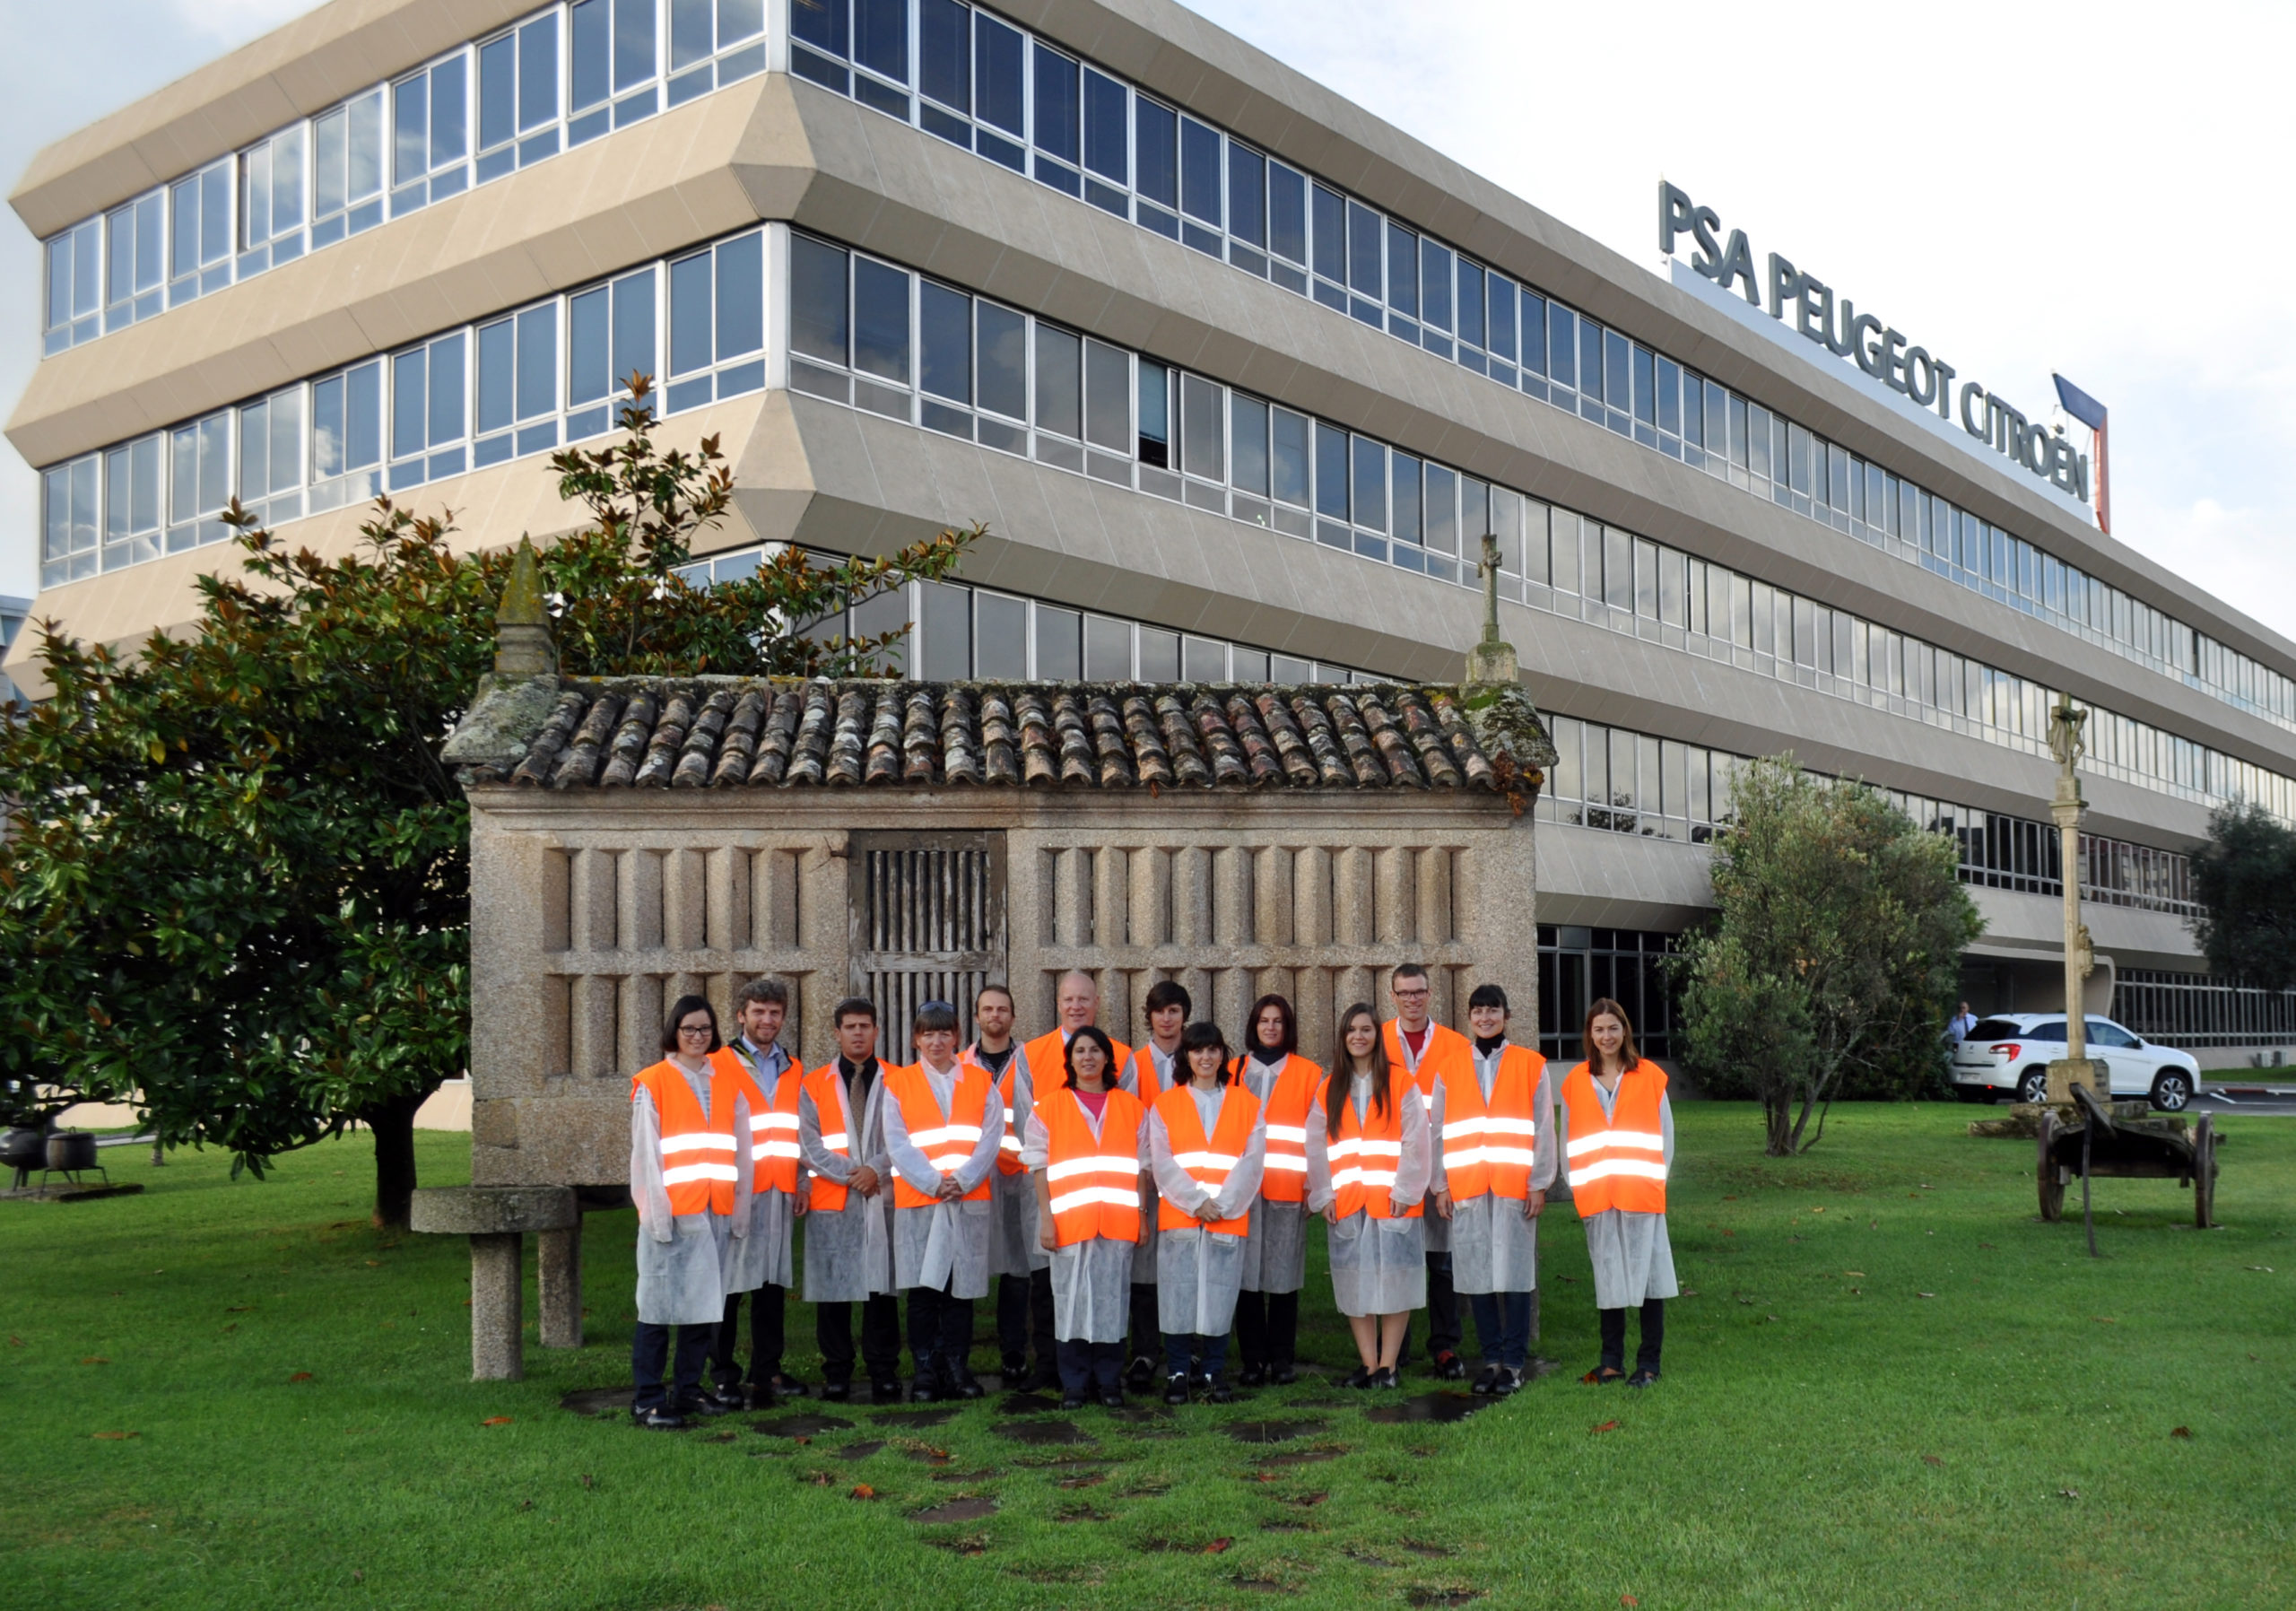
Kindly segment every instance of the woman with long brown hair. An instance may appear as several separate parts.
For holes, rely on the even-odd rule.
[[[1631,1387],[1647,1387],[1659,1379],[1665,1299],[1679,1294],[1665,1222],[1665,1183],[1674,1151],[1674,1128],[1665,1073],[1637,1052],[1630,1020],[1618,1002],[1604,997],[1590,1005],[1582,1034],[1586,1057],[1562,1082],[1559,1134],[1575,1206],[1586,1227],[1603,1342],[1599,1364],[1582,1380],[1599,1386],[1624,1379]],[[1640,1309],[1640,1338],[1636,1369],[1631,1377],[1623,1372],[1625,1311],[1630,1306]]]
[[[1330,1274],[1337,1305],[1349,1319],[1362,1365],[1344,1384],[1362,1389],[1398,1387],[1396,1366],[1412,1310],[1424,1306],[1427,1290],[1422,1205],[1432,1171],[1432,1149],[1427,1109],[1410,1074],[1388,1063],[1377,1018],[1369,1004],[1357,1003],[1342,1014],[1335,1070],[1308,1112],[1306,1145],[1309,1206],[1327,1219]]]

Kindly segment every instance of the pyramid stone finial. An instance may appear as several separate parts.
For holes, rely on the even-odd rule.
[[[1500,638],[1498,618],[1498,585],[1502,563],[1498,538],[1487,531],[1483,537],[1483,559],[1476,568],[1482,580],[1484,598],[1484,617],[1481,640],[1466,657],[1465,680],[1467,684],[1516,684],[1518,680],[1518,661],[1513,646]]]
[[[542,589],[537,555],[529,539],[522,536],[498,606],[495,676],[505,679],[555,675],[557,660]]]

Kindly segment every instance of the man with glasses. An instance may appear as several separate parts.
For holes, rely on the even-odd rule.
[[[1442,1110],[1437,1093],[1442,1079],[1475,1077],[1473,1048],[1463,1034],[1431,1020],[1431,982],[1427,969],[1418,962],[1405,962],[1393,969],[1388,988],[1396,1015],[1384,1026],[1386,1050],[1390,1065],[1408,1070],[1428,1108],[1439,1141]],[[1457,1352],[1462,1336],[1457,1295],[1452,1278],[1448,1222],[1431,1191],[1424,1208],[1430,1348],[1434,1373],[1441,1380],[1463,1380],[1467,1372]],[[1406,1332],[1397,1368],[1410,1357],[1409,1336]]]

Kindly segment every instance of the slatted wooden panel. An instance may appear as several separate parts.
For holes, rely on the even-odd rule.
[[[850,988],[876,1005],[881,1030],[879,1055],[895,1063],[912,1060],[910,1032],[917,1010],[928,1000],[946,1000],[958,1009],[962,1041],[971,1039],[973,1000],[984,984],[1006,980],[1007,943],[1004,837],[1000,831],[968,832],[857,832],[851,835],[848,857]]]

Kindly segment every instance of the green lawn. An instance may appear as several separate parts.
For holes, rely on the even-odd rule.
[[[589,1219],[590,1345],[576,1354],[530,1349],[525,1383],[469,1383],[465,1249],[447,1240],[381,1241],[365,1224],[370,1160],[361,1137],[287,1158],[269,1183],[232,1182],[217,1157],[106,1149],[144,1196],[67,1206],[0,1204],[6,1482],[0,1484],[0,1574],[8,1604],[49,1607],[666,1607],[1260,1605],[1292,1590],[1304,1605],[1406,1606],[1479,1590],[1486,1606],[2283,1606],[2296,1590],[2296,1363],[2291,1350],[2296,1121],[2227,1120],[2220,1231],[2199,1235],[2173,1182],[2101,1181],[2100,1261],[2083,1257],[2079,1224],[2037,1222],[2026,1144],[1967,1140],[1968,1108],[1943,1105],[1839,1110],[1814,1157],[1768,1163],[1749,1108],[1684,1104],[1672,1233],[1688,1295],[1672,1307],[1666,1380],[1646,1395],[1578,1384],[1595,1351],[1584,1244],[1567,1209],[1549,1221],[1544,1345],[1564,1372],[1459,1425],[1371,1425],[1351,1398],[1300,1406],[1336,1458],[1277,1465],[1219,1426],[1333,1393],[1310,1383],[1225,1410],[1191,1406],[1163,1436],[1081,1414],[1104,1464],[1072,1465],[992,1432],[995,1398],[922,1433],[857,1425],[802,1444],[752,1432],[749,1415],[672,1436],[561,1412],[562,1391],[627,1380],[631,1215]],[[1350,1363],[1321,1275],[1310,1269],[1305,1353]],[[422,1136],[426,1181],[465,1178],[462,1137]],[[910,1512],[969,1495],[995,1499],[987,1520],[925,1527]],[[926,1466],[903,1443],[949,1450],[948,1467]],[[810,1349],[811,1311],[793,1307],[791,1337]],[[894,1438],[858,1461],[843,1444]]]

